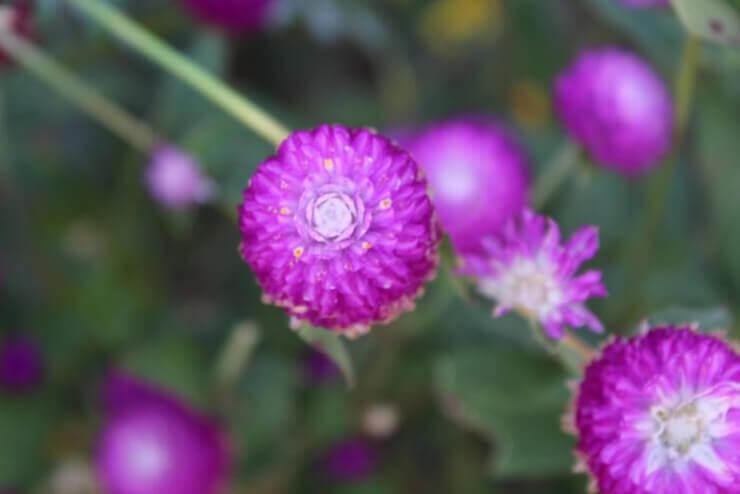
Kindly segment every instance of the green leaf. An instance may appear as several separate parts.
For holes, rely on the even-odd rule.
[[[331,358],[341,371],[349,388],[354,387],[355,381],[355,374],[351,356],[341,336],[329,330],[307,326],[304,326],[296,331],[300,338],[308,344],[321,351]]]
[[[705,39],[724,44],[740,45],[740,13],[724,0],[672,0],[673,5],[679,17],[690,32]]]
[[[731,312],[725,307],[720,306],[710,308],[696,309],[681,307],[672,307],[647,316],[646,322],[652,326],[659,325],[679,325],[694,324],[698,325],[701,330],[706,331],[726,330],[730,329],[733,323],[733,318]]]
[[[52,424],[50,420],[54,406],[48,399],[44,399],[38,396],[0,397],[0,455],[0,486],[18,485],[38,478],[44,457],[45,441],[50,431]]]
[[[545,355],[528,351],[497,346],[461,349],[443,359],[439,364],[437,375],[437,385],[443,396],[450,397],[457,405],[458,416],[462,422],[491,438],[496,444],[491,466],[494,475],[501,477],[517,477],[555,475],[569,472],[574,461],[567,452],[572,449],[573,441],[560,429],[561,417],[567,405],[566,375],[560,366]]]

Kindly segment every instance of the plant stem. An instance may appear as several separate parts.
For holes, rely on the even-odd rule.
[[[157,37],[111,6],[100,0],[67,0],[116,37],[176,77],[189,84],[203,95],[232,115],[263,138],[278,146],[289,133],[289,130],[264,111],[184,56],[174,50]]]
[[[686,129],[689,120],[699,65],[702,44],[700,39],[695,35],[689,34],[686,40],[683,53],[680,67],[675,84],[676,127],[679,141],[681,140]]]
[[[28,70],[33,73],[62,95],[79,106],[86,112],[114,133],[142,152],[149,153],[159,139],[151,128],[122,109],[100,94],[92,87],[30,43],[6,30],[0,30],[0,47]]]
[[[569,140],[567,140],[544,167],[544,170],[538,178],[535,184],[533,194],[533,204],[536,209],[541,209],[549,200],[559,187],[563,184],[576,168],[579,161],[580,148],[576,144]]]

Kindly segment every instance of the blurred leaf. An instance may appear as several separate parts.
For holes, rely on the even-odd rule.
[[[724,0],[671,0],[678,15],[689,31],[696,35],[719,43],[740,45],[740,14]]]
[[[0,397],[0,487],[20,485],[38,479],[40,471],[43,466],[43,459],[45,448],[45,439],[50,431],[54,405],[40,396]]]
[[[439,362],[436,384],[443,396],[451,397],[457,404],[463,421],[490,437],[495,442],[496,450],[492,464],[494,474],[501,477],[545,476],[565,473],[571,469],[573,460],[567,452],[572,449],[573,441],[561,431],[560,419],[567,405],[566,375],[559,365],[544,355],[519,349],[496,347],[459,349]]]
[[[662,325],[676,325],[697,324],[702,331],[728,330],[733,326],[733,317],[730,311],[725,307],[717,307],[701,309],[696,309],[681,307],[672,307],[650,315],[646,318],[646,322],[651,326]]]
[[[343,337],[334,332],[326,329],[304,326],[296,331],[300,338],[313,347],[318,349],[323,352],[333,360],[342,373],[349,388],[354,387],[355,381],[355,374],[351,356],[344,342]]]

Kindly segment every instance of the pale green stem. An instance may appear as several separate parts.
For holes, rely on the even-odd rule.
[[[561,147],[550,161],[545,166],[543,171],[535,184],[533,194],[533,204],[536,209],[541,209],[549,200],[557,190],[572,174],[579,162],[580,148],[573,141],[567,140]]]
[[[128,113],[97,92],[94,88],[86,83],[60,64],[52,59],[30,43],[8,31],[0,30],[0,47],[19,63],[65,97],[79,106],[88,114],[131,145],[143,152],[148,153],[159,140],[155,133],[151,128]]]
[[[683,51],[681,64],[675,84],[676,127],[680,139],[685,131],[689,120],[699,64],[700,59],[702,42],[696,35],[689,34]]]
[[[260,108],[215,77],[170,47],[157,37],[111,6],[100,0],[68,0],[102,27],[132,48],[176,77],[189,84],[199,92],[243,123],[259,135],[277,146],[289,135],[289,130]]]

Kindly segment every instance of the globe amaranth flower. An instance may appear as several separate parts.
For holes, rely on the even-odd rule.
[[[495,232],[511,217],[520,212],[527,205],[529,184],[528,161],[524,149],[502,127],[486,120],[469,118],[454,120],[437,124],[402,142],[427,173],[434,205],[443,228],[449,235],[457,251],[465,252],[478,250],[482,237]]]
[[[720,338],[680,327],[660,327],[630,339],[617,339],[606,347],[601,354],[587,369],[576,398],[575,427],[579,436],[578,452],[602,494],[731,494],[740,492],[740,355]]]
[[[376,447],[373,443],[362,437],[356,437],[347,439],[333,446],[326,455],[324,462],[324,469],[326,474],[333,479],[341,481],[356,482],[361,481],[371,476],[376,470],[378,466],[379,458],[378,452]]]
[[[514,310],[539,323],[547,335],[555,340],[563,337],[567,327],[575,328],[585,326],[597,332],[603,331],[603,326],[596,316],[586,308],[585,303],[589,298],[606,296],[606,290],[601,280],[601,273],[595,269],[576,274],[581,265],[595,255],[598,249],[598,231],[596,227],[584,227],[579,230],[566,242],[562,244],[559,227],[552,219],[538,215],[527,209],[506,224],[499,235],[488,237],[482,241],[483,253],[469,254],[462,258],[461,274],[473,276],[481,293],[496,300],[495,318]]]
[[[633,8],[641,8],[662,7],[666,7],[670,5],[670,0],[619,0],[622,5]]]
[[[0,32],[5,30],[23,38],[29,38],[33,35],[32,12],[32,2],[29,0],[19,0],[14,4],[10,5],[0,4]],[[0,69],[12,63],[12,58],[0,48]]]
[[[236,34],[258,30],[264,25],[275,5],[275,0],[182,0],[184,5],[193,15],[204,23],[220,28],[232,34]]]
[[[665,84],[650,66],[644,60],[633,54],[614,48],[586,51],[558,77],[555,89],[555,108],[571,136],[587,150],[598,164],[624,175],[633,176],[642,174],[656,167],[671,148],[673,131],[673,106],[670,94]]]
[[[282,307],[294,318],[350,336],[362,335],[372,324],[389,322],[401,313],[412,308],[414,299],[421,293],[424,283],[433,277],[437,263],[439,234],[425,179],[420,169],[411,157],[384,137],[370,130],[324,125],[314,130],[295,132],[282,143],[276,156],[269,158],[259,166],[244,193],[244,200],[239,210],[242,237],[241,254],[252,269],[264,291],[266,301]]]
[[[215,189],[213,182],[203,174],[198,164],[193,158],[173,146],[159,146],[152,154],[146,172],[145,181],[152,197],[166,207],[172,209],[183,209],[193,205],[205,202],[211,198]]]
[[[0,344],[0,388],[10,392],[17,393],[31,391],[37,388],[43,379],[45,371],[44,357],[38,345],[30,339],[24,336],[10,336]]]
[[[105,492],[111,494],[214,494],[222,492],[228,471],[229,455],[224,436],[215,424],[165,392],[122,374],[114,374],[106,381],[104,390],[105,424],[99,438],[96,460],[97,475]]]

